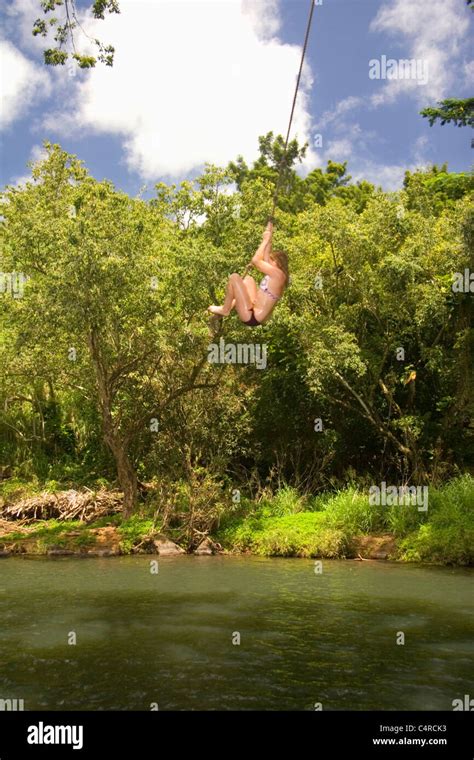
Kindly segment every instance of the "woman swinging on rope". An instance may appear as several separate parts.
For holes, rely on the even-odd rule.
[[[208,309],[212,314],[221,317],[228,316],[234,307],[242,322],[250,327],[259,326],[268,320],[276,304],[283,294],[288,284],[289,276],[287,253],[280,251],[272,251],[273,223],[269,222],[263,236],[262,241],[250,263],[265,275],[258,288],[253,276],[247,275],[242,278],[238,273],[231,274],[228,281],[224,302],[222,306],[211,305]]]
[[[288,257],[284,252],[271,250],[271,246],[273,231],[273,224],[269,222],[265,231],[262,242],[252,259],[252,264],[265,275],[258,288],[253,278],[247,275],[243,278],[235,273],[230,276],[223,305],[219,306],[212,305],[208,309],[212,314],[221,317],[226,316],[235,308],[241,321],[248,326],[258,326],[268,320],[277,302],[281,297],[288,284],[289,277],[288,266]],[[273,202],[273,210],[275,210],[283,165],[286,156],[291,128],[304,60],[309,38],[315,3],[310,0],[310,8],[300,64],[293,100],[284,149],[279,172],[277,185]]]

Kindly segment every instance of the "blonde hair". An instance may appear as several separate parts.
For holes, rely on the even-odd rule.
[[[286,252],[282,251],[272,251],[270,255],[273,260],[276,264],[284,273],[286,277],[285,287],[287,287],[289,279],[289,265],[288,256]]]

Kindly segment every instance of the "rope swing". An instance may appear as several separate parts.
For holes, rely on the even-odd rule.
[[[310,0],[310,8],[306,31],[302,53],[292,105],[291,111],[283,154],[279,164],[277,181],[274,193],[272,210],[269,221],[273,221],[275,211],[282,180],[284,163],[286,156],[295,108],[300,82],[305,56],[309,38],[314,10],[315,0]]]
[[[310,0],[310,8],[301,59],[295,89],[285,143],[284,150],[278,166],[277,180],[273,196],[272,210],[270,215],[268,221],[274,222],[274,216],[278,198],[281,187],[283,175],[284,164],[286,157],[291,129],[301,77],[303,67],[310,34],[315,4],[316,0]],[[244,270],[243,278],[246,276],[252,267],[249,263]]]
[[[286,137],[283,153],[279,162],[277,169],[277,179],[273,195],[273,201],[271,214],[268,221],[273,223],[275,210],[277,205],[278,197],[281,189],[285,159],[286,159],[290,134],[301,78],[302,71],[310,34],[314,10],[314,6],[317,0],[310,0],[310,7],[302,53],[293,99]],[[228,314],[221,314],[213,310],[220,307],[211,306],[207,309],[213,314],[210,325],[211,333],[215,336],[219,333],[222,328],[222,317]],[[243,323],[253,327],[262,323],[255,321],[255,315],[252,307],[251,311],[252,319]],[[245,269],[242,279],[247,275],[253,264],[249,263]],[[271,295],[269,290],[267,285],[267,292]]]

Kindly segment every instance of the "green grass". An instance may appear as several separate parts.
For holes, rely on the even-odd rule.
[[[19,531],[15,530],[2,537],[2,541],[15,541],[28,538],[33,539],[45,540],[51,542],[55,540],[59,540],[62,533],[71,530],[82,530],[86,528],[85,524],[78,521],[65,522],[54,519],[43,520],[36,522],[37,528],[33,531]]]
[[[119,527],[122,523],[123,519],[121,513],[117,513],[112,515],[108,515],[89,523],[89,528],[100,528],[110,526]]]
[[[91,530],[87,528],[80,532],[82,533],[79,536],[71,537],[70,541],[73,543],[74,547],[83,547],[94,546],[97,541],[97,536],[89,531]]]
[[[110,526],[116,527],[120,537],[120,548],[123,553],[130,553],[134,546],[141,541],[143,537],[154,531],[159,533],[160,525],[153,526],[153,519],[139,515],[135,515],[124,521],[119,514],[101,518],[90,524],[78,521],[62,521],[54,519],[38,521],[36,529],[30,532],[14,530],[2,537],[0,543],[30,539],[36,543],[30,543],[30,550],[37,553],[46,553],[49,548],[69,548],[74,551],[83,547],[92,546],[96,543],[97,537],[90,530]],[[70,531],[77,531],[80,535],[66,536]]]
[[[290,515],[306,511],[308,510],[308,498],[299,494],[299,492],[294,488],[287,486],[278,491],[272,498],[264,498],[258,505],[258,511],[262,516],[269,517],[281,517],[286,515]]]
[[[0,482],[0,497],[7,503],[8,503],[22,499],[26,499],[39,493],[43,490],[36,478],[29,481],[16,477],[12,477]]]
[[[402,541],[400,547],[401,552],[400,558],[406,561],[425,562],[438,564],[461,565],[474,565],[474,529],[460,530],[459,526],[441,527],[429,523],[421,526],[417,532],[412,534]]]
[[[154,530],[157,532],[159,531],[159,526],[153,527],[153,519],[138,515],[134,515],[121,523],[118,527],[118,531],[121,537],[120,544],[121,551],[129,554],[133,547]]]
[[[343,557],[347,548],[347,537],[341,530],[328,526],[324,514],[316,512],[301,512],[280,517],[252,517],[232,523],[218,533],[217,538],[225,547],[240,551],[250,551],[258,555],[271,556],[327,557]]]
[[[93,546],[97,540],[96,536],[90,531],[90,526],[78,521],[74,521],[66,522],[52,519],[48,520],[40,521],[36,530],[29,532],[14,531],[2,537],[1,541],[20,541],[25,539],[29,539],[35,542],[32,546],[32,551],[38,553],[45,553],[52,548],[69,548],[76,550],[84,547]],[[80,535],[70,536],[64,535],[72,531],[78,531]]]
[[[109,481],[101,477],[83,482],[83,479],[71,477],[67,477],[67,473],[62,473],[63,477],[57,478],[48,478],[40,480],[35,476],[27,480],[16,476],[0,481],[0,497],[7,503],[12,503],[35,496],[44,492],[55,492],[72,489],[80,489],[84,484],[93,490],[99,490],[102,488],[111,488]]]
[[[373,508],[369,503],[368,496],[352,487],[342,491],[313,498],[301,497],[294,489],[286,488],[278,492],[273,499],[265,499],[253,508],[253,514],[233,517],[222,523],[216,538],[227,548],[269,556],[284,556],[342,558],[346,556],[351,538],[357,534],[384,531],[383,507]]]
[[[321,557],[334,558],[344,556],[347,549],[347,538],[343,531],[325,526],[325,521],[316,513],[302,513],[298,514],[277,518],[270,518],[265,525],[265,529],[255,536],[252,548],[256,554],[268,556]]]
[[[374,506],[369,503],[368,493],[351,487],[333,494],[327,494],[311,499],[301,497],[294,489],[286,488],[276,494],[273,499],[266,498],[256,504],[248,501],[235,513],[228,514],[221,522],[216,538],[227,549],[271,556],[332,557],[345,557],[353,536],[389,533],[399,539],[399,556],[402,560],[443,564],[474,565],[474,478],[466,475],[454,479],[440,488],[429,487],[428,512],[419,512],[416,506]]]
[[[18,531],[13,531],[7,534],[6,534],[0,538],[0,542],[2,543],[5,541],[18,541],[28,537],[28,534],[24,532]]]
[[[66,537],[62,536],[53,537],[51,536],[45,536],[36,540],[35,547],[35,551],[40,554],[47,553],[48,550],[53,549],[62,549],[69,548],[69,543]]]
[[[439,489],[429,489],[429,509],[424,522],[406,536],[400,544],[401,558],[407,561],[431,562],[441,564],[474,565],[474,478],[466,475],[451,481]]]
[[[73,530],[82,530],[86,529],[86,524],[79,521],[61,521],[57,519],[42,520],[38,523],[39,527],[34,531],[29,533],[30,538],[49,538],[53,539],[60,536],[61,533]]]
[[[370,506],[367,494],[352,487],[332,495],[328,495],[324,498],[316,500],[316,506],[321,509],[329,526],[341,530],[346,534],[355,535],[361,533],[372,533],[383,532],[386,528],[385,522],[384,507]]]

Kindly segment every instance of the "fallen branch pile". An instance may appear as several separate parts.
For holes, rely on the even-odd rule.
[[[44,492],[36,496],[25,499],[4,507],[0,512],[0,517],[9,520],[20,520],[31,521],[40,519],[79,520],[90,522],[105,516],[120,512],[122,508],[123,495],[117,491],[110,491],[103,489],[97,492],[88,489],[82,492],[71,490],[54,493]]]

